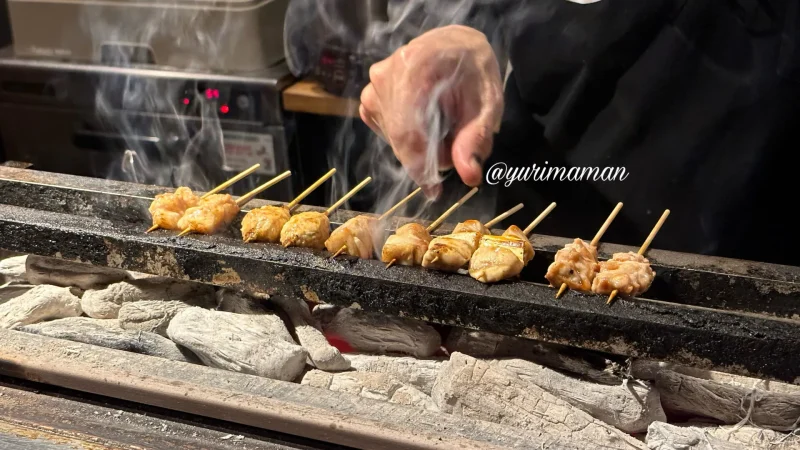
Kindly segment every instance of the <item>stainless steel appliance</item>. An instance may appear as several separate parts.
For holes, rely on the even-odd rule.
[[[15,54],[19,57],[41,58],[87,63],[109,63],[121,60],[164,67],[226,73],[247,74],[266,69],[284,58],[283,35],[283,23],[289,0],[223,0],[219,1],[171,0],[167,2],[155,0],[7,0],[13,31]]]
[[[298,167],[291,160],[287,138],[292,128],[284,119],[280,102],[281,90],[294,79],[283,64],[249,77],[205,73],[28,60],[8,58],[0,60],[0,130],[6,159],[30,162],[39,170],[169,186],[186,185],[204,190],[257,162],[262,166],[256,174],[235,185],[233,192],[240,194],[280,172]],[[268,191],[268,199],[283,200],[290,198],[303,180],[299,173]]]

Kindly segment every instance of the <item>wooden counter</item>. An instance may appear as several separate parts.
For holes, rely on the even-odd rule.
[[[356,99],[352,99],[335,96],[323,90],[320,84],[314,81],[306,80],[300,80],[283,91],[283,106],[285,110],[289,111],[334,116],[354,117],[359,118],[359,108],[360,102]]]

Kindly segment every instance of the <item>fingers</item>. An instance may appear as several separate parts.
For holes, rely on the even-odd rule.
[[[488,127],[480,121],[476,120],[461,128],[456,135],[453,145],[452,152],[453,163],[456,170],[464,183],[470,186],[477,186],[481,184],[483,173],[483,164],[491,154],[493,138],[492,129]]]

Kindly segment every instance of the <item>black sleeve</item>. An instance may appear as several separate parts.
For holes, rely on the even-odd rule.
[[[640,55],[667,21],[676,14],[685,0],[602,0],[596,3],[580,4],[565,0],[541,0],[534,2],[527,2],[515,12],[515,16],[523,18],[521,22],[513,22],[508,26],[510,59],[521,96],[536,114],[546,114],[558,106],[556,100],[574,97],[592,87],[612,84]]]

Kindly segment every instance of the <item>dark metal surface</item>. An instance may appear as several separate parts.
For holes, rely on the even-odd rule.
[[[486,286],[466,276],[402,267],[386,270],[378,260],[330,259],[327,253],[303,249],[285,249],[277,245],[249,244],[224,236],[190,236],[178,238],[171,232],[142,233],[141,223],[124,223],[3,205],[0,209],[0,245],[8,250],[43,255],[272,294],[303,296],[307,299],[476,329],[543,340],[629,356],[671,361],[688,365],[792,382],[800,375],[800,322],[753,314],[736,313],[642,299],[622,299],[609,308],[602,297],[568,293],[558,301],[553,298],[553,290],[541,284],[519,281]]]
[[[800,268],[657,250],[658,238],[647,255],[658,275],[646,296],[650,299],[718,309],[773,315],[777,317],[800,319]],[[152,197],[169,189],[152,186],[0,167],[0,203],[53,212],[103,219],[144,229],[150,225],[150,219],[147,210]],[[543,276],[554,255],[569,239],[534,234],[531,240],[536,250],[536,256],[522,274],[522,280],[537,283],[546,283]],[[601,258],[609,258],[614,252],[637,251],[637,248],[602,243],[599,250]],[[339,209],[331,218],[334,226],[359,213]],[[241,239],[236,222],[229,231],[218,237],[224,241]],[[246,206],[252,208],[275,203],[261,200],[255,200]],[[390,222],[390,228],[409,219],[396,218]],[[445,224],[440,229],[441,233],[447,232],[454,224]]]

